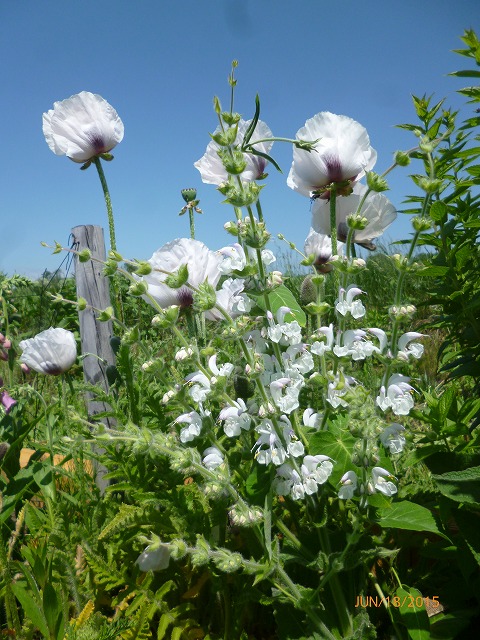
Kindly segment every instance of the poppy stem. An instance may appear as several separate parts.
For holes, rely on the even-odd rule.
[[[110,241],[110,249],[116,252],[116,247],[115,230],[113,210],[109,191],[105,176],[101,162],[100,157],[95,157],[93,161],[97,169],[104,195],[107,211],[109,229]]]

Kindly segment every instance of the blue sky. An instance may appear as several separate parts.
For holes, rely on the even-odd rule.
[[[94,167],[83,173],[75,163],[51,153],[42,135],[42,113],[59,101],[83,90],[99,93],[114,106],[125,124],[125,140],[114,150],[115,161],[105,166],[117,223],[117,247],[126,257],[149,258],[156,249],[175,237],[188,236],[188,218],[177,216],[183,204],[179,190],[189,186],[197,188],[204,214],[197,218],[197,237],[214,250],[231,242],[222,225],[233,216],[214,186],[203,185],[193,164],[202,154],[217,123],[211,100],[217,94],[227,108],[230,92],[226,81],[232,59],[238,59],[236,108],[247,119],[253,115],[255,93],[261,96],[261,117],[277,136],[293,137],[306,119],[323,110],[348,115],[364,125],[378,154],[376,169],[380,172],[389,166],[394,150],[415,146],[415,139],[393,125],[415,119],[410,95],[431,94],[458,109],[464,100],[454,92],[465,83],[446,74],[464,66],[464,59],[450,51],[461,46],[459,38],[465,29],[479,27],[480,9],[477,0],[370,0],[366,2],[314,0],[88,0],[77,2],[62,0],[2,0],[0,7],[0,75],[3,93],[0,133],[3,154],[0,178],[1,235],[0,270],[33,276],[56,269],[63,258],[40,246],[40,242],[67,244],[71,227],[83,224],[107,225],[101,187]],[[292,154],[290,146],[276,143],[271,151],[283,169],[283,176],[271,168],[261,200],[270,232],[281,233],[301,247],[310,227],[310,202],[285,186]],[[392,174],[388,196],[399,209],[405,194],[415,192],[406,168]],[[400,216],[388,233],[390,240],[408,236],[410,229],[406,216]]]

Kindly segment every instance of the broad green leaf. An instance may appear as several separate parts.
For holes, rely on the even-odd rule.
[[[280,307],[285,306],[291,310],[291,314],[287,314],[285,318],[286,323],[295,319],[301,326],[305,326],[306,322],[306,317],[304,312],[295,298],[292,292],[284,285],[281,285],[267,294],[273,314],[275,315]],[[265,311],[266,307],[265,301],[262,295],[255,297],[256,304]]]
[[[396,596],[399,600],[400,604],[398,608],[403,624],[406,626],[409,636],[413,640],[430,640],[430,627],[428,617],[423,600],[422,594],[417,590],[413,588],[404,589],[400,587],[396,591]]]
[[[457,502],[465,503],[480,508],[480,466],[468,468],[462,471],[454,471],[432,476],[438,488],[443,495]]]
[[[448,538],[439,530],[432,513],[427,509],[415,503],[407,501],[392,502],[390,507],[379,509],[377,521],[383,528],[388,528],[427,532],[431,532],[443,537],[448,540]]]
[[[51,637],[55,637],[55,630],[57,623],[59,613],[61,613],[60,606],[57,594],[53,586],[49,583],[47,583],[43,591],[43,610],[50,631]]]
[[[309,451],[311,455],[325,455],[330,457],[334,462],[334,467],[331,479],[331,482],[335,484],[342,477],[344,473],[352,468],[351,458],[356,439],[350,434],[337,429],[329,431],[318,431],[312,434],[309,438]]]
[[[421,276],[432,277],[439,277],[446,275],[451,267],[445,266],[429,266],[420,269],[415,273]]]

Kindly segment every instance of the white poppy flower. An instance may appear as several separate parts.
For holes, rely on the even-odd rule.
[[[315,196],[317,191],[334,182],[353,181],[360,179],[367,170],[371,170],[375,163],[377,156],[376,151],[371,147],[369,137],[365,128],[354,120],[346,116],[338,115],[327,112],[322,112],[309,119],[296,135],[297,139],[312,141],[319,139],[312,152],[294,147],[292,166],[287,181],[289,187],[310,198]]]
[[[397,415],[408,415],[410,410],[414,407],[414,403],[411,392],[414,390],[412,386],[408,384],[410,378],[401,374],[394,374],[389,378],[386,390],[384,385],[381,387],[380,392],[376,399],[376,404],[384,411],[390,408]]]
[[[334,267],[329,263],[333,257],[332,252],[332,247],[331,238],[327,235],[322,233],[318,233],[315,229],[311,228],[304,244],[304,251],[306,256],[314,255],[315,259],[313,265],[318,273],[329,273]],[[342,256],[344,248],[344,242],[337,242],[337,254]]]
[[[190,307],[193,303],[193,290],[185,285],[175,289],[168,286],[165,281],[169,274],[176,273],[181,266],[186,265],[188,269],[188,276],[187,283],[196,288],[206,280],[215,288],[221,276],[219,265],[222,257],[210,250],[200,241],[188,238],[179,238],[168,243],[154,253],[148,262],[153,268],[151,273],[142,277],[148,286],[148,292],[163,309],[176,304],[181,307]],[[146,296],[145,301],[152,303]]]
[[[23,352],[20,358],[21,362],[26,364],[31,369],[39,373],[54,375],[58,375],[69,370],[76,360],[77,356],[77,346],[73,333],[62,328],[51,328],[38,334],[33,338],[27,339],[20,342],[19,345]]]
[[[389,449],[391,454],[396,454],[402,452],[406,444],[406,440],[403,434],[406,428],[396,422],[383,429],[385,430],[380,434],[379,438],[384,447]]]
[[[84,163],[104,153],[109,153],[124,137],[124,125],[114,108],[101,96],[86,91],[82,92],[62,101],[54,103],[54,108],[43,114],[43,132],[47,143],[52,151],[57,155],[65,155],[75,162]]]
[[[397,214],[394,205],[383,195],[372,191],[367,197],[359,213],[369,221],[363,230],[355,230],[354,235],[354,242],[372,250],[376,247],[370,242],[383,234],[385,230],[396,218]],[[360,184],[355,184],[351,195],[337,199],[336,206],[336,218],[337,230],[339,239],[345,241],[348,233],[347,219],[348,215],[357,213],[361,201],[367,191],[367,186]],[[331,235],[330,212],[330,205],[326,200],[316,199],[312,205],[312,227],[317,233]]]
[[[218,185],[228,180],[229,176],[218,154],[219,146],[213,139],[208,145],[205,154],[193,165],[199,170],[203,183]],[[264,158],[247,153],[242,154],[246,162],[246,166],[240,176],[243,181],[253,181],[259,179],[264,173],[267,162]],[[250,143],[266,138],[273,138],[272,133],[269,128],[263,121],[259,120],[255,130],[250,139]],[[238,124],[238,130],[234,145],[240,145],[243,141],[245,133],[251,121],[240,120]],[[259,151],[268,154],[273,144],[273,142],[262,142],[253,147]],[[221,130],[219,126],[214,133],[219,133]]]
[[[168,567],[170,559],[170,549],[165,545],[161,544],[156,550],[150,550],[150,547],[147,547],[142,554],[141,553],[135,562],[143,572],[152,571],[158,571],[166,569]]]

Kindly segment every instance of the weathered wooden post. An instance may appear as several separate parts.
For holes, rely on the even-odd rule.
[[[112,321],[102,322],[97,320],[95,312],[88,306],[84,311],[79,311],[79,318],[82,354],[92,354],[83,358],[84,379],[88,383],[102,388],[108,392],[108,383],[106,373],[107,366],[114,364],[114,356],[110,342],[113,332]],[[95,260],[81,262],[76,255],[75,262],[75,273],[77,296],[85,299],[90,306],[103,310],[111,305],[108,279],[103,274],[103,265]],[[90,225],[80,225],[72,229],[74,247],[77,252],[89,248],[92,257],[98,260],[105,261],[106,255],[103,230],[100,226]],[[92,392],[87,394],[87,410],[90,418],[102,412],[109,411],[110,407],[105,403],[94,399]],[[103,478],[107,470],[97,465],[96,472],[96,482],[102,493],[108,484]],[[114,427],[114,421],[110,418],[101,418],[107,427]]]

